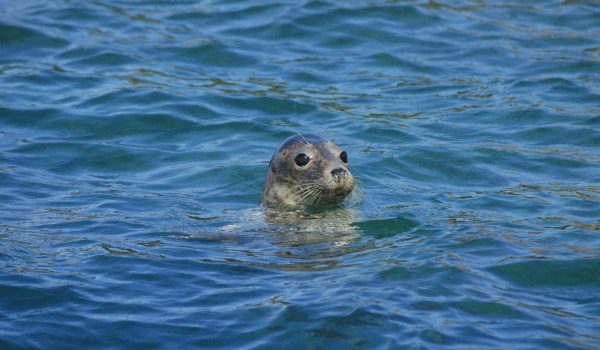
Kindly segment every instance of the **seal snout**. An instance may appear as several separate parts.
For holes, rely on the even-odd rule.
[[[297,134],[283,141],[272,157],[264,184],[262,200],[266,205],[273,206],[277,205],[306,207],[315,206],[326,206],[339,204],[351,195],[354,188],[354,178],[348,167],[348,154],[332,142],[316,135],[303,135]]]
[[[335,181],[339,183],[346,179],[348,175],[348,173],[345,169],[341,168],[337,168],[333,170],[332,169],[331,174],[332,176]]]

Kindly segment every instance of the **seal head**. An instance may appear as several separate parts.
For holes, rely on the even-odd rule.
[[[295,135],[285,140],[278,148],[271,159],[262,194],[262,202],[268,206],[289,206],[293,207],[324,206],[336,205],[346,199],[352,192],[354,188],[354,179],[348,168],[348,158],[347,153],[332,142],[316,135]]]

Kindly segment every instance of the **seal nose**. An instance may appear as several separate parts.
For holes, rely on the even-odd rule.
[[[347,177],[347,172],[345,169],[339,168],[337,168],[331,171],[331,173],[333,178],[336,182],[340,182]]]

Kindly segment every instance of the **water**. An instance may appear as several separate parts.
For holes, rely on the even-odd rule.
[[[0,349],[167,348],[253,349],[430,348],[599,349],[600,337],[600,4],[593,1],[496,1],[246,2],[23,1],[1,1],[0,5]],[[348,152],[353,173],[362,183],[364,200],[345,210],[271,219],[258,206],[263,180],[272,152],[283,139],[298,132],[315,133],[333,139]]]

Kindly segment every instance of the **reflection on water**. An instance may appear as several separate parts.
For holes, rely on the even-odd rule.
[[[236,259],[225,259],[221,262],[287,270],[306,270],[338,268],[342,265],[338,258],[350,254],[370,249],[373,243],[361,240],[361,231],[356,229],[355,221],[360,219],[358,209],[334,208],[325,210],[279,209],[257,207],[236,213],[228,219],[233,221],[220,227],[216,231],[193,225],[187,228],[188,235],[178,237],[179,239],[231,243],[241,246],[236,248],[224,248],[228,252],[241,252]],[[203,221],[207,219],[190,216],[194,220]],[[248,249],[247,245],[251,240],[253,249]],[[263,258],[272,262],[262,262]]]

